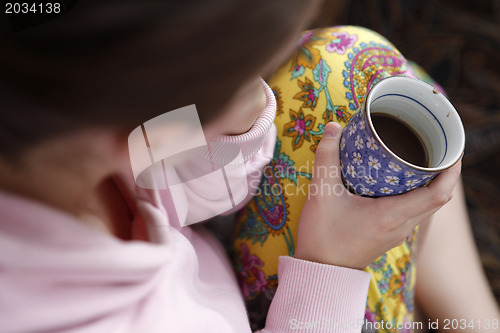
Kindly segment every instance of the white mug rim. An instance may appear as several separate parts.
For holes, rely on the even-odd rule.
[[[463,156],[465,148],[465,134],[463,126],[460,120],[463,141],[459,143],[461,147],[461,152],[457,158],[448,163],[438,167],[424,167],[416,165],[406,161],[398,156],[387,147],[383,142],[376,131],[372,122],[370,106],[373,98],[373,93],[382,82],[389,79],[395,79],[410,80],[414,83],[427,86],[434,90],[436,89],[428,84],[420,80],[408,77],[394,76],[385,78],[376,83],[368,93],[364,106],[369,127],[372,134],[380,145],[388,154],[399,162],[406,166],[416,170],[430,173],[439,172],[448,169],[459,161]],[[446,97],[439,93],[450,105],[452,110],[461,121],[461,118],[456,110]],[[421,105],[424,107],[428,110],[425,106]]]

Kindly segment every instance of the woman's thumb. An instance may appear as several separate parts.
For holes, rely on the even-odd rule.
[[[328,122],[325,126],[322,138],[321,139],[316,150],[315,163],[314,161],[315,174],[321,178],[322,178],[326,175],[332,176],[333,174],[340,182],[340,161],[339,148],[342,129],[340,125],[333,122]]]

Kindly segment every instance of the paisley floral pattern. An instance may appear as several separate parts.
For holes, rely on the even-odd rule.
[[[301,147],[304,141],[304,140],[311,141],[311,136],[310,132],[314,126],[316,119],[315,117],[309,114],[305,116],[303,111],[301,108],[297,113],[290,108],[290,115],[291,121],[284,126],[283,133],[284,136],[289,136],[293,138],[292,144],[293,150],[295,150]]]
[[[290,70],[292,73],[292,79],[302,75],[305,71],[305,68],[309,68],[314,69],[318,63],[321,57],[320,50],[313,46],[319,45],[323,45],[329,41],[326,37],[316,34],[315,31],[306,31],[301,37],[297,45],[298,47],[296,51],[292,57],[290,65]]]
[[[357,41],[357,35],[349,35],[349,33],[345,31],[339,32],[333,32],[332,35],[337,38],[331,40],[326,46],[326,50],[331,53],[336,52],[342,55],[346,53],[346,49],[353,47],[355,42]]]
[[[246,298],[252,329],[264,327],[267,310],[277,285],[277,268],[279,255],[293,255],[300,212],[308,195],[307,186],[310,182],[315,151],[323,133],[325,124],[334,120],[344,127],[357,108],[362,105],[371,86],[385,77],[396,75],[416,77],[407,61],[392,44],[376,33],[360,27],[342,26],[304,32],[299,42],[297,49],[288,62],[274,73],[268,82],[277,96],[279,110],[275,121],[278,136],[273,158],[264,172],[258,195],[237,215],[238,223],[233,242],[234,261]],[[405,322],[413,320],[413,309],[415,274],[414,254],[418,230],[414,230],[402,245],[392,249],[364,269],[372,274],[366,308],[366,320],[373,321]],[[348,152],[351,174],[356,173],[358,165],[367,165],[376,170],[390,170],[381,185],[368,175],[363,179],[367,186],[366,194],[370,195],[377,191],[394,191],[393,186],[396,182],[413,187],[410,171],[400,169],[398,165],[386,165],[372,153]],[[360,122],[348,129],[356,140],[356,148],[369,152],[379,149],[375,141],[356,136],[367,125]],[[261,280],[264,275],[267,284]],[[341,148],[345,146],[345,142],[341,142]]]
[[[286,246],[286,255],[293,255],[294,251],[294,244],[292,234],[287,222],[289,221],[289,206],[282,187],[282,183],[278,179],[286,179],[293,183],[297,183],[297,172],[294,167],[294,162],[285,154],[281,152],[281,143],[278,139],[275,149],[273,161],[265,168],[258,190],[258,194],[254,198],[244,209],[239,212],[239,216],[245,219],[245,223],[239,223],[236,231],[239,239],[246,240],[263,245],[269,237],[282,237]],[[311,178],[311,174],[301,174],[302,177]]]
[[[361,42],[358,47],[354,47],[351,52],[347,54],[347,59],[344,63],[345,69],[341,72],[344,79],[343,84],[347,89],[346,98],[349,102],[349,109],[354,112],[364,103],[367,93],[371,88],[375,84],[383,78],[390,76],[401,75],[416,78],[416,76],[408,63],[397,50],[385,43],[378,43],[374,41],[367,42]]]
[[[302,82],[299,78],[298,83],[298,84],[301,89],[302,90],[293,97],[297,99],[304,101],[302,107],[308,108],[306,107],[310,107],[313,111],[316,104],[316,102],[318,98],[318,91],[319,90],[314,87],[314,83],[306,77],[304,82]]]
[[[275,87],[271,88],[274,95],[276,99],[277,104],[276,111],[276,115],[278,115],[284,112],[283,109],[283,104],[281,96],[281,92],[279,87]]]
[[[241,246],[241,251],[240,255],[241,261],[241,266],[239,270],[239,280],[242,287],[243,296],[246,298],[253,296],[261,292],[266,290],[267,282],[266,277],[262,270],[260,269],[264,264],[259,257],[250,254],[249,250],[247,245],[243,243]]]

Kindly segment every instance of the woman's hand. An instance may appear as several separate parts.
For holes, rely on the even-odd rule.
[[[351,268],[362,269],[390,249],[401,244],[417,225],[427,219],[451,199],[451,194],[460,176],[461,162],[437,176],[431,184],[401,195],[376,198],[368,198],[355,195],[346,190],[342,184],[339,153],[341,126],[335,123],[328,123],[320,143],[317,148],[309,196],[302,211],[298,226],[297,245],[294,257],[306,260]]]

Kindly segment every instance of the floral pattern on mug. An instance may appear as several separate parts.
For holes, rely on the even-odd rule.
[[[344,182],[351,191],[357,194],[367,196],[384,196],[404,193],[430,182],[437,173],[433,173],[417,170],[402,163],[395,158],[382,147],[374,136],[369,126],[364,103],[358,112],[353,115],[348,122],[343,131],[341,142],[341,151],[342,173]]]

